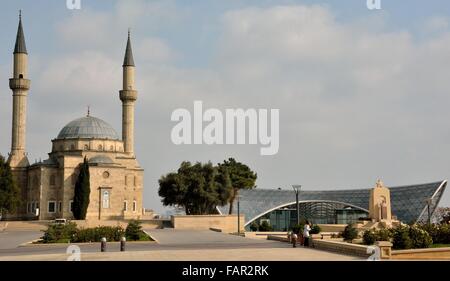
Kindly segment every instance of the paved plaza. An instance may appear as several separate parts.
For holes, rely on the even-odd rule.
[[[197,231],[166,229],[156,230],[145,230],[157,241],[153,242],[127,242],[127,248],[125,252],[119,252],[119,243],[112,242],[107,244],[107,252],[100,252],[100,243],[85,243],[77,244],[81,251],[81,260],[104,261],[123,260],[142,261],[248,261],[278,261],[282,260],[291,261],[314,260],[354,260],[358,258],[303,247],[293,248],[289,244],[281,242],[247,238],[210,231]],[[24,245],[23,243],[39,238],[43,233],[33,231],[6,231],[0,234],[0,261],[8,260],[27,261],[65,261],[69,256],[66,252],[68,244],[41,245]]]

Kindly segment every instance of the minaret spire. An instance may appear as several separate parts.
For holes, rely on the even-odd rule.
[[[22,12],[20,9],[19,14],[19,23],[18,28],[15,45],[14,52],[14,54],[21,53],[27,54],[27,51],[25,42],[25,38],[22,25]]]
[[[28,90],[30,89],[30,81],[28,78],[28,55],[25,43],[25,38],[22,23],[22,12],[19,10],[19,23],[13,55],[13,76],[9,81],[9,86],[13,93],[12,122],[11,150],[8,160],[12,169],[24,168],[29,165],[26,152],[26,123]]]
[[[132,49],[131,44],[131,32],[129,28],[128,30],[128,37],[126,49],[123,65],[124,66],[135,66]]]
[[[132,52],[130,30],[128,30],[128,37],[124,60],[123,67],[123,86],[120,92],[120,98],[122,102],[122,140],[124,143],[124,150],[130,157],[134,157],[134,110],[135,102],[137,99],[137,92],[135,89],[135,66]]]

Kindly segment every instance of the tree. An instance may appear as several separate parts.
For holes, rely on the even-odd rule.
[[[87,209],[89,205],[90,199],[89,200],[90,194],[90,180],[89,167],[88,162],[85,156],[83,163],[80,164],[80,170],[75,186],[73,205],[73,214],[75,219],[80,220],[84,220],[86,217]]]
[[[349,241],[352,242],[352,240],[357,238],[358,236],[358,232],[354,225],[350,223],[350,224],[347,225],[342,233],[342,237],[343,237],[345,241]]]
[[[159,189],[158,193],[162,198],[162,202],[164,206],[183,206],[187,215],[199,215],[215,213],[216,207],[224,205],[228,202],[231,188],[231,182],[228,173],[215,167],[211,163],[203,164],[198,162],[193,165],[189,162],[183,162],[176,173],[170,173],[160,178],[159,183]]]
[[[0,219],[4,214],[9,213],[15,212],[20,203],[20,191],[13,177],[10,165],[7,163],[2,155],[0,155]]]
[[[255,183],[257,178],[257,174],[252,171],[248,166],[239,162],[232,158],[227,159],[222,164],[218,164],[219,169],[225,170],[228,172],[231,182],[232,189],[229,201],[229,214],[232,214],[233,210],[233,204],[238,195],[240,189],[252,189],[256,187]]]
[[[450,223],[450,208],[448,207],[437,207],[432,217],[432,221],[436,222],[441,224]]]

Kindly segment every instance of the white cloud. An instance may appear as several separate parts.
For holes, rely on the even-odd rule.
[[[126,36],[120,30],[139,23],[140,36],[133,36],[139,95],[136,107],[136,145],[138,158],[145,170],[145,200],[148,207],[158,209],[157,180],[161,174],[176,169],[182,160],[219,162],[232,155],[258,171],[258,188],[288,187],[291,183],[302,183],[306,188],[369,187],[380,177],[389,185],[420,183],[447,178],[449,168],[446,156],[450,153],[447,105],[449,101],[450,34],[443,32],[418,40],[408,31],[393,32],[384,30],[383,17],[376,18],[375,28],[363,28],[360,22],[340,23],[328,8],[320,6],[275,6],[264,8],[248,8],[226,12],[220,20],[219,37],[211,64],[197,68],[177,66],[177,58],[185,56],[184,46],[173,46],[165,40],[154,35],[154,31],[177,25],[186,14],[172,2],[119,1],[118,5],[110,14],[86,11],[84,15],[74,16],[61,24],[59,35],[68,51],[62,56],[48,59],[49,64],[33,71],[33,95],[30,99],[33,117],[30,123],[32,134],[31,149],[44,155],[42,148],[64,123],[84,112],[86,104],[91,104],[100,116],[120,130],[120,102],[117,94],[121,86],[121,68]],[[193,100],[204,100],[204,107],[227,108],[279,108],[281,122],[280,153],[273,157],[261,157],[257,146],[174,146],[170,141],[171,111],[179,107],[191,109]],[[436,22],[435,26],[444,27],[443,23]]]

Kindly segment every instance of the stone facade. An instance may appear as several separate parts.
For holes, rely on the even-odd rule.
[[[137,98],[137,92],[134,86],[134,61],[132,57],[130,37],[129,35],[123,68],[123,88],[120,92],[120,99],[122,103],[123,129],[122,140],[109,124],[102,120],[88,115],[70,122],[64,127],[56,138],[52,140],[52,148],[48,159],[30,165],[27,158],[25,143],[26,135],[26,100],[31,81],[27,79],[28,58],[22,26],[22,20],[20,19],[18,32],[14,54],[14,65],[13,76],[10,80],[10,87],[13,92],[13,109],[11,147],[8,160],[13,172],[14,177],[21,191],[22,203],[16,214],[9,216],[10,219],[32,219],[49,220],[57,218],[73,219],[72,208],[75,187],[80,165],[86,157],[89,163],[90,181],[90,202],[88,207],[86,219],[99,220],[108,220],[142,218],[144,212],[142,196],[143,192],[143,170],[136,159],[134,152],[134,104]]]
[[[171,217],[171,221],[174,229],[206,230],[219,230],[225,233],[232,233],[237,232],[238,226],[237,215],[177,215]],[[239,227],[241,232],[245,232],[245,219],[242,213],[239,218]]]

